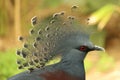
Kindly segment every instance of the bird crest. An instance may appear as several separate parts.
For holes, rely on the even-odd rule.
[[[53,15],[50,20],[46,21],[39,21],[39,19],[35,16],[31,19],[31,23],[33,27],[31,29],[29,32],[30,34],[29,36],[25,38],[23,37],[19,37],[19,40],[23,42],[23,46],[22,48],[17,50],[16,54],[21,57],[17,60],[17,64],[19,64],[19,67],[17,68],[21,69],[26,68],[24,69],[33,70],[35,68],[43,68],[47,62],[51,60],[54,57],[58,55],[67,48],[65,45],[65,40],[69,39],[70,37],[78,35],[78,33],[81,34],[87,34],[87,33],[84,29],[80,24],[79,20],[74,16],[70,15],[67,15],[65,11],[61,11],[61,12],[53,14]],[[78,6],[74,6],[71,8],[71,12],[75,10],[77,7]],[[86,35],[87,37],[90,35]]]

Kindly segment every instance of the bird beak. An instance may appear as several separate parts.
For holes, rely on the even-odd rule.
[[[104,51],[106,50],[102,47],[98,46],[95,45],[92,50],[100,51]]]

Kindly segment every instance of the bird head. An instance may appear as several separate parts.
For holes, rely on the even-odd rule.
[[[71,60],[74,59],[73,61],[76,59],[81,59],[79,60],[83,61],[88,52],[93,51],[104,51],[104,48],[101,47],[93,44],[90,40],[89,36],[90,38],[90,36],[87,32],[83,31],[82,31],[78,30],[80,31],[73,33],[75,32],[71,33],[70,33],[64,37],[61,41],[57,42],[60,44],[60,47],[57,51],[61,50],[62,51],[58,53],[61,53],[63,57],[67,55],[67,59],[69,57]],[[82,29],[84,27],[78,26]]]
[[[76,57],[79,57],[75,54],[81,54],[80,58],[83,60],[85,56],[89,51],[98,50],[103,50],[103,48],[93,45],[92,42],[90,42],[89,38],[90,34],[86,27],[82,26],[77,18],[74,16],[65,15],[64,11],[57,13],[53,14],[53,15],[49,21],[47,22],[41,21],[40,22],[36,16],[31,19],[31,22],[33,27],[30,31],[30,36],[29,36],[26,38],[20,37],[19,40],[23,41],[23,48],[19,50],[17,50],[17,55],[21,56],[23,58],[17,61],[17,62],[20,66],[19,65],[19,69],[24,68],[26,67],[31,69],[31,67],[34,68],[39,68],[44,67],[45,64],[54,57],[60,54],[63,56],[61,57],[68,56],[69,58],[74,57],[77,59]]]

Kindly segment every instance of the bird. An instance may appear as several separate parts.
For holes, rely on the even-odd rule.
[[[21,57],[17,60],[18,68],[19,69],[26,69],[25,71],[15,75],[9,78],[8,80],[86,80],[85,75],[84,60],[88,52],[96,50],[97,51],[104,51],[104,48],[94,45],[90,40],[90,38],[91,32],[86,29],[86,27],[80,24],[79,20],[73,15],[65,15],[65,13],[66,12],[62,11],[52,15],[51,19],[46,21],[39,21],[38,17],[36,16],[34,16],[31,20],[32,28],[29,32],[30,34],[29,36],[25,38],[21,36],[20,35],[19,40],[23,42],[23,46],[22,48],[17,50],[16,53],[16,54]],[[53,59],[58,56],[61,56],[61,60],[57,63],[49,65],[46,66],[47,62],[51,61]],[[74,8],[78,8],[75,6],[71,7]]]

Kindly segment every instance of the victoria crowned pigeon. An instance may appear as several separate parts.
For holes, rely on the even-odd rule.
[[[50,22],[40,22],[36,16],[31,19],[31,24],[32,22],[33,27],[30,31],[30,36],[26,37],[28,38],[19,37],[19,40],[23,41],[24,44],[22,49],[17,50],[17,55],[21,56],[21,58],[17,60],[17,62],[19,65],[18,69],[27,69],[27,70],[12,77],[7,80],[85,80],[84,57],[85,59],[85,57],[89,51],[97,50],[100,51],[104,50],[103,48],[92,44],[89,39],[90,33],[85,27],[80,24],[79,20],[72,15],[68,16],[67,14],[62,11],[63,12],[55,13],[49,21]],[[58,63],[46,66],[44,65],[58,55],[61,56],[61,60]],[[72,8],[76,8],[75,6]]]

